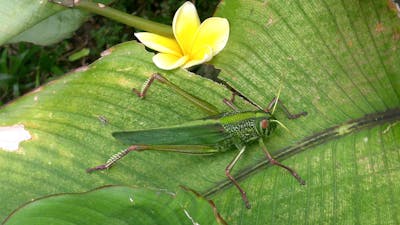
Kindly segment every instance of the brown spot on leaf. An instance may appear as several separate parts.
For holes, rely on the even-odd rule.
[[[74,72],[82,72],[88,70],[89,67],[85,65],[86,66],[77,67],[79,68],[74,69]]]
[[[353,46],[353,43],[350,39],[348,42],[348,46],[351,47]]]
[[[375,27],[375,31],[378,33],[382,33],[384,30],[384,28],[383,23],[379,22],[378,22]]]
[[[268,19],[267,23],[265,25],[266,27],[270,26],[276,22],[272,17],[271,15]]]
[[[101,52],[101,55],[100,53],[101,57],[102,57],[106,56],[112,53],[113,49],[114,48],[111,48],[107,49],[105,51]]]
[[[387,4],[390,10],[394,11],[395,12],[399,12],[397,7],[393,0],[387,0]]]
[[[394,41],[399,41],[400,39],[400,31],[394,31],[392,37]]]

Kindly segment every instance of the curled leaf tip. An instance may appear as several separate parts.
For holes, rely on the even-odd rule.
[[[173,27],[174,38],[165,37],[160,35],[146,32],[135,33],[136,38],[146,46],[158,52],[160,52],[153,57],[153,61],[159,69],[170,70],[180,67],[186,68],[201,64],[209,61],[224,48],[227,43],[229,36],[229,23],[227,19],[218,17],[212,17],[207,19],[201,24],[195,7],[192,3],[187,1],[176,12],[173,20],[172,29]]]

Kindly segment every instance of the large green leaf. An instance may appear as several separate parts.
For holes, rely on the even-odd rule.
[[[71,36],[76,29],[86,20],[88,13],[85,13],[79,10],[65,10],[65,8],[55,4],[50,3],[46,0],[0,0],[0,45],[7,43],[22,42],[20,41],[30,42],[41,45],[48,45],[53,44],[63,39]]]
[[[6,222],[7,225],[16,224],[93,224],[170,224],[188,224],[191,222],[201,224],[213,224],[218,220],[223,222],[223,219],[216,214],[215,210],[206,199],[197,196],[189,191],[186,192],[182,190],[177,193],[172,193],[165,190],[152,190],[148,189],[117,186],[99,188],[89,192],[74,194],[61,194],[50,196],[31,202],[17,210],[10,215]]]
[[[218,161],[213,162],[214,166],[208,169],[204,167],[216,157],[196,157],[185,155],[155,153],[133,154],[112,170],[90,174],[85,173],[86,168],[101,164],[111,155],[126,147],[114,139],[110,134],[114,131],[136,128],[156,127],[165,124],[175,124],[205,116],[201,111],[188,105],[184,100],[161,85],[156,85],[149,90],[149,95],[144,101],[132,94],[131,87],[139,87],[154,72],[159,71],[151,61],[152,54],[146,52],[143,46],[135,42],[128,42],[107,50],[112,53],[100,59],[84,71],[70,74],[21,98],[16,102],[5,107],[0,111],[1,125],[23,124],[32,136],[32,140],[22,143],[20,152],[1,152],[1,167],[0,176],[1,182],[9,184],[1,186],[1,214],[6,215],[15,207],[32,198],[62,192],[81,192],[100,186],[111,184],[123,184],[172,190],[181,184],[200,190],[207,187],[205,180],[214,176],[213,180],[220,180],[224,178],[223,167],[230,159],[217,155]],[[229,97],[230,93],[222,86],[182,70],[179,70],[168,74],[171,81],[181,85],[196,95],[201,95],[206,91],[209,102],[222,109],[226,108],[220,100],[224,97]],[[15,187],[25,191],[15,193]],[[185,168],[185,170],[177,172],[177,168]],[[217,166],[222,161],[223,166]]]
[[[230,224],[324,223],[337,224],[399,223],[400,197],[400,168],[399,145],[400,126],[395,121],[399,121],[400,64],[399,19],[388,1],[291,1],[231,1],[221,3],[216,15],[228,18],[231,28],[230,40],[226,48],[212,63],[222,71],[219,77],[263,107],[275,95],[280,85],[283,86],[281,98],[292,111],[306,110],[309,114],[304,118],[288,121],[278,109],[277,116],[291,129],[294,137],[279,129],[267,142],[268,147],[283,163],[296,169],[308,183],[302,187],[288,174],[278,167],[268,167],[261,150],[252,145],[235,169],[253,207],[246,210],[236,188],[231,188],[224,175],[224,168],[235,155],[234,151],[206,157],[150,152],[136,153],[126,158],[109,171],[86,175],[85,168],[100,164],[112,154],[126,147],[114,140],[111,135],[112,131],[154,127],[175,124],[205,116],[201,111],[189,105],[186,101],[159,84],[152,86],[146,99],[141,101],[130,92],[131,87],[140,87],[149,75],[158,71],[151,62],[151,55],[140,45],[133,42],[124,43],[109,50],[108,54],[93,64],[39,89],[0,110],[0,125],[23,124],[32,135],[32,139],[23,143],[17,152],[0,151],[0,182],[5,185],[0,186],[0,215],[4,217],[18,206],[30,199],[61,192],[79,192],[108,184],[122,184],[175,190],[178,184],[183,184],[202,192],[216,201],[217,207]],[[222,111],[230,109],[220,101],[231,94],[224,87],[181,70],[163,73],[176,84],[215,105]],[[249,104],[237,102],[242,110],[254,109]]]

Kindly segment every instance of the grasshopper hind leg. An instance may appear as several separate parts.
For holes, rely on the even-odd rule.
[[[100,165],[90,168],[87,169],[86,172],[90,173],[94,171],[101,170],[103,170],[111,168],[114,164],[132,151],[144,150],[143,149],[139,147],[141,146],[139,146],[135,145],[131,146],[110,157],[110,159],[104,164]]]
[[[145,81],[141,90],[140,91],[137,89],[133,88],[132,90],[138,97],[142,99],[145,97],[148,90],[155,80],[165,85],[171,90],[180,96],[184,98],[192,104],[209,115],[211,116],[216,115],[220,113],[217,108],[213,105],[189,93],[178,86],[169,81],[167,78],[162,75],[158,73],[153,73],[149,79]]]
[[[131,146],[113,155],[109,159],[106,163],[86,170],[89,173],[94,171],[101,170],[109,169],[110,168],[121,159],[133,151],[157,151],[172,152],[185,154],[202,155],[209,155],[214,154],[220,151],[210,146],[204,145],[131,145]]]
[[[166,78],[165,78],[161,75],[157,73],[155,73],[148,79],[147,79],[143,85],[142,89],[139,91],[138,89],[134,88],[132,88],[132,92],[134,92],[138,97],[143,99],[145,97],[148,90],[154,81],[155,80],[157,80],[162,83],[166,83],[167,82]]]

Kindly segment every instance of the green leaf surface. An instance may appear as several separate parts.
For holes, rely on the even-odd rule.
[[[29,42],[40,45],[50,45],[62,40],[71,36],[76,29],[86,20],[88,14],[79,10],[67,10],[63,7],[49,2],[46,0],[9,0],[0,0],[0,45],[6,43],[25,42]]]
[[[237,152],[231,151],[218,155],[199,157],[170,153],[147,152],[133,153],[108,171],[86,174],[84,169],[103,163],[111,155],[127,147],[112,138],[111,133],[115,131],[149,128],[177,124],[206,116],[179,96],[157,83],[149,89],[146,99],[140,100],[130,92],[132,87],[138,88],[153,72],[160,72],[187,91],[208,101],[222,111],[230,110],[221,100],[230,96],[230,92],[223,86],[181,70],[166,72],[159,71],[151,61],[152,53],[147,53],[141,44],[127,42],[109,49],[106,55],[88,67],[72,73],[23,97],[0,110],[0,126],[23,124],[33,138],[21,144],[19,151],[13,152],[0,151],[0,183],[5,184],[0,186],[0,214],[3,219],[13,210],[28,200],[49,194],[86,191],[102,185],[115,184],[173,190],[180,184],[188,186],[215,200],[218,209],[229,224],[396,224],[400,222],[400,178],[400,117],[400,40],[400,23],[395,10],[387,1],[282,1],[266,1],[234,0],[221,2],[216,14],[229,19],[231,30],[228,45],[211,63],[221,70],[220,77],[241,93],[262,106],[266,106],[282,84],[281,98],[292,112],[306,110],[309,116],[296,120],[287,120],[280,109],[276,115],[293,132],[292,136],[280,128],[266,142],[268,148],[283,163],[295,169],[308,184],[301,186],[287,172],[266,163],[263,153],[257,146],[250,146],[234,170],[250,200],[253,209],[246,210],[237,190],[225,178],[224,169]],[[253,110],[252,106],[238,99],[238,107],[243,110]]]
[[[84,193],[72,194],[60,194],[46,197],[30,202],[14,212],[5,223],[6,225],[19,224],[89,224],[178,224],[188,224],[196,222],[200,224],[213,224],[217,222],[212,208],[206,199],[198,197],[191,193],[182,190],[177,193],[172,193],[165,190],[155,190],[143,189],[119,186],[112,186],[110,187],[105,187]]]

